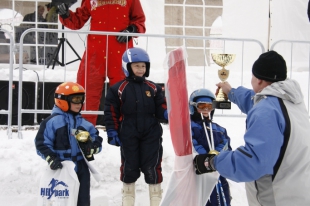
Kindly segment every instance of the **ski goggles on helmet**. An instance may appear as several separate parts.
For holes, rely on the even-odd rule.
[[[196,107],[197,110],[204,111],[212,111],[213,109],[212,103],[208,102],[191,102],[190,104]]]
[[[81,94],[77,94],[79,95],[71,95],[68,97],[68,101],[75,104],[79,104],[84,103],[85,97],[85,95]]]

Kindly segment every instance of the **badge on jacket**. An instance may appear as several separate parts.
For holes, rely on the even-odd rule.
[[[145,91],[145,92],[147,96],[147,97],[151,97],[151,92],[149,91]]]

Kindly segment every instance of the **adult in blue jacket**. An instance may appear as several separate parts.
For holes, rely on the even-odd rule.
[[[206,89],[198,89],[193,92],[190,96],[189,103],[191,123],[192,137],[192,142],[195,149],[199,154],[207,154],[215,151],[220,152],[223,150],[227,149],[231,150],[230,143],[230,139],[225,128],[212,121],[213,115],[215,111],[212,106],[212,102],[215,98],[214,94],[210,90]],[[223,205],[230,206],[231,199],[229,185],[226,179],[220,175],[218,184],[214,188],[206,205],[207,206],[216,206]],[[210,146],[209,143],[211,143],[211,137],[214,143]]]
[[[233,88],[226,82],[217,84],[233,103],[237,104],[243,113],[247,114],[246,125],[246,132],[244,136],[245,145],[239,147],[234,151],[225,151],[216,156],[212,155],[199,155],[195,157],[194,162],[196,169],[202,173],[209,172],[216,170],[223,176],[237,182],[246,182],[246,189],[248,202],[250,206],[255,205],[266,205],[271,206],[282,205],[286,206],[293,205],[308,205],[310,201],[310,196],[307,194],[310,189],[310,161],[309,157],[310,140],[309,136],[310,132],[309,116],[304,102],[302,93],[299,84],[294,80],[287,79],[287,69],[285,61],[281,55],[274,51],[270,51],[260,55],[253,65],[252,70],[252,78],[251,82],[253,90],[247,89],[243,87]]]
[[[35,144],[38,155],[48,162],[52,170],[62,169],[62,161],[67,160],[75,162],[75,170],[80,183],[78,199],[78,206],[90,206],[90,172],[82,153],[83,152],[88,161],[93,160],[93,154],[99,153],[102,148],[102,140],[97,129],[89,122],[82,117],[80,113],[85,99],[85,90],[81,85],[71,82],[66,82],[61,84],[56,88],[55,95],[55,105],[50,116],[41,122],[38,132],[35,138]]]

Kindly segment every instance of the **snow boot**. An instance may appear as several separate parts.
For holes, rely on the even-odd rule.
[[[122,206],[134,206],[135,204],[135,182],[133,183],[128,183],[130,184],[124,183],[123,182],[122,197]]]
[[[160,203],[162,198],[162,193],[161,184],[149,184],[149,188],[150,202],[150,206],[159,206]]]

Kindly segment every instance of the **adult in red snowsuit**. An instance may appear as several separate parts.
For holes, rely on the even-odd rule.
[[[109,78],[109,85],[111,86],[125,78],[122,68],[121,61],[124,51],[134,46],[131,38],[128,42],[119,43],[116,36],[109,36],[108,38],[104,35],[88,35],[87,40],[87,46],[80,64],[77,76],[77,83],[81,84],[85,89],[87,94],[84,109],[89,110],[96,111],[98,110],[106,76]],[[145,33],[145,16],[141,5],[140,0],[82,0],[81,6],[74,13],[69,9],[65,19],[61,14],[59,17],[60,21],[64,26],[73,30],[77,30],[82,28],[86,22],[90,19],[90,31],[122,32],[131,25],[135,25],[136,33]],[[83,115],[87,120],[96,125],[97,115]],[[108,40],[108,49],[107,46],[107,38]]]

